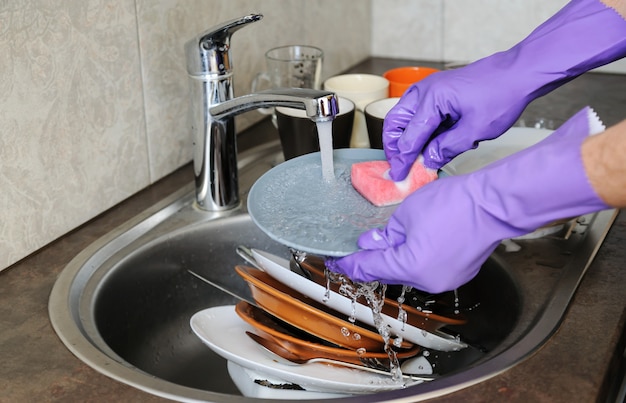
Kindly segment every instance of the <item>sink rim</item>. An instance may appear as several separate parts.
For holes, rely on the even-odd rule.
[[[211,398],[218,398],[222,401],[246,401],[246,397],[214,393],[176,384],[149,374],[125,361],[109,348],[106,352],[91,342],[91,336],[86,333],[80,323],[79,304],[73,306],[72,301],[79,299],[84,286],[103,263],[159,225],[178,213],[183,211],[194,216],[199,222],[216,220],[244,213],[245,199],[235,209],[222,212],[209,213],[201,211],[194,206],[195,194],[195,185],[191,181],[177,191],[151,206],[98,239],[81,251],[66,265],[57,278],[49,296],[48,313],[52,327],[59,338],[69,351],[93,369],[113,379],[151,394],[179,401],[204,402]],[[239,170],[250,166],[261,156],[275,155],[280,149],[280,141],[271,141],[241,153],[239,160]]]
[[[77,298],[82,289],[81,285],[100,267],[101,263],[169,218],[181,211],[194,213],[193,201],[194,197],[193,184],[190,183],[94,242],[75,257],[60,274],[51,292],[49,302],[49,315],[53,327],[59,338],[73,354],[95,370],[111,378],[152,394],[179,401],[205,401],[212,398],[221,401],[251,401],[247,397],[217,393],[184,386],[150,375],[119,358],[106,353],[91,343],[88,336],[77,324],[78,314],[71,304],[72,298]],[[422,400],[450,393],[483,381],[504,372],[529,356],[551,337],[564,317],[564,313],[580,282],[617,214],[617,210],[608,210],[594,215],[594,220],[599,220],[601,229],[585,236],[584,247],[577,249],[576,254],[591,253],[576,273],[565,266],[558,284],[566,283],[570,291],[562,295],[555,295],[548,304],[557,310],[547,317],[544,309],[540,319],[520,339],[496,355],[474,367],[444,377],[428,384],[419,385],[419,395],[410,395],[411,388],[371,395],[354,396],[355,401],[379,401],[383,399],[401,399],[409,398]],[[245,214],[245,207],[241,207],[221,215],[203,216],[207,221]],[[111,253],[112,240],[124,239],[123,246]],[[354,399],[349,397],[340,400],[347,401]],[[84,271],[89,265],[93,269]]]
[[[152,394],[175,400],[181,400],[181,395],[190,397],[181,401],[206,401],[207,396],[199,390],[172,383],[148,374],[126,362],[109,348],[106,353],[91,342],[93,336],[87,335],[80,324],[80,316],[71,302],[80,298],[81,290],[95,272],[101,267],[98,262],[102,263],[109,258],[99,259],[101,255],[107,255],[113,240],[126,233],[123,228],[144,229],[148,230],[193,201],[194,194],[193,185],[189,184],[183,188],[94,242],[72,259],[59,275],[53,287],[49,298],[48,311],[51,323],[56,334],[63,343],[76,357],[96,371],[116,380]],[[144,232],[130,234],[127,238],[135,240],[141,237]],[[91,265],[92,270],[83,271]]]
[[[75,356],[97,371],[118,381],[152,394],[179,401],[234,401],[249,402],[251,398],[240,396],[223,394],[180,385],[147,373],[127,362],[111,349],[106,347],[106,343],[98,336],[88,334],[84,327],[77,325],[81,317],[71,306],[72,301],[81,299],[85,285],[92,286],[92,276],[100,270],[106,271],[103,277],[110,272],[106,267],[102,268],[103,263],[120,250],[126,248],[127,244],[120,248],[113,248],[111,241],[119,238],[119,228],[97,241],[74,258],[62,272],[50,295],[49,312],[52,325],[59,338]],[[184,189],[170,197],[173,201],[166,200],[153,208],[157,211],[156,217],[151,216],[143,220],[132,220],[127,223],[133,228],[145,228],[149,231],[155,223],[164,221],[162,211],[171,211],[176,214],[179,208],[186,209],[192,208],[193,193]],[[368,395],[340,398],[343,403],[354,399],[360,401],[377,401],[413,397],[415,392],[411,393],[411,388],[397,390]],[[441,387],[441,381],[451,375],[430,383],[436,385],[434,397],[465,387],[454,383],[449,389]],[[243,219],[251,220],[242,208],[236,212],[216,219],[220,220]],[[149,249],[152,244],[161,240],[162,235],[141,244],[137,252],[140,253],[143,248]],[[190,228],[203,223],[190,223],[172,231],[172,234],[185,232]],[[140,238],[142,234],[134,233],[130,240]],[[419,393],[420,400],[427,397],[421,389]],[[329,403],[340,399],[328,399]],[[427,384],[415,385],[423,388]],[[62,303],[68,309],[61,309]],[[264,399],[251,399],[256,402]],[[85,272],[86,267],[92,269]]]

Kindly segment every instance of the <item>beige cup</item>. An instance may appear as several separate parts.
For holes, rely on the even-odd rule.
[[[366,105],[376,100],[388,97],[388,90],[389,84],[388,80],[381,76],[368,74],[346,74],[332,77],[328,79],[324,82],[324,89],[330,91],[335,92],[338,96],[347,98],[354,102],[356,108],[353,128],[350,146],[354,148],[369,148],[369,141],[365,119],[363,111]]]

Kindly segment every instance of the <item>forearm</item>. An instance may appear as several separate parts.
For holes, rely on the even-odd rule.
[[[591,185],[600,197],[608,204],[614,207],[626,207],[626,120],[601,133],[590,137],[583,143],[581,152],[584,167]]]
[[[607,6],[612,8],[616,10],[623,18],[626,18],[626,0],[601,0],[601,2]]]
[[[512,48],[514,52],[504,52],[510,58],[504,58],[505,68],[510,69],[516,67],[519,63],[523,65],[532,59],[530,81],[533,98],[547,93],[581,74],[619,59],[626,57],[626,0],[582,0],[569,2],[552,17],[538,27],[525,39]]]

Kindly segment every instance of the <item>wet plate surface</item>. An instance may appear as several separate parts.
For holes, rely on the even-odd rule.
[[[366,200],[353,188],[350,178],[351,165],[357,162],[386,159],[383,151],[370,149],[334,149],[334,181],[326,181],[322,176],[321,156],[319,152],[305,155],[289,160],[273,168],[258,179],[251,189],[248,198],[248,212],[259,228],[274,240],[297,250],[318,255],[340,257],[358,251],[357,240],[360,234],[367,230],[385,225],[396,206],[384,207],[376,207]]]

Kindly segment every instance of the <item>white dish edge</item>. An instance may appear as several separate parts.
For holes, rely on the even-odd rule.
[[[287,260],[264,251],[252,249],[252,253],[257,262],[266,272],[277,280],[300,293],[345,315],[351,315],[353,310],[352,300],[338,293],[330,291],[330,298],[326,299],[326,288],[291,271]],[[417,344],[423,347],[441,351],[457,351],[465,348],[468,346],[453,336],[439,332],[435,333],[406,324],[388,315],[382,314],[383,319],[393,334],[401,337],[406,340]],[[371,326],[375,326],[374,319],[370,308],[360,303],[354,306],[356,319]]]

